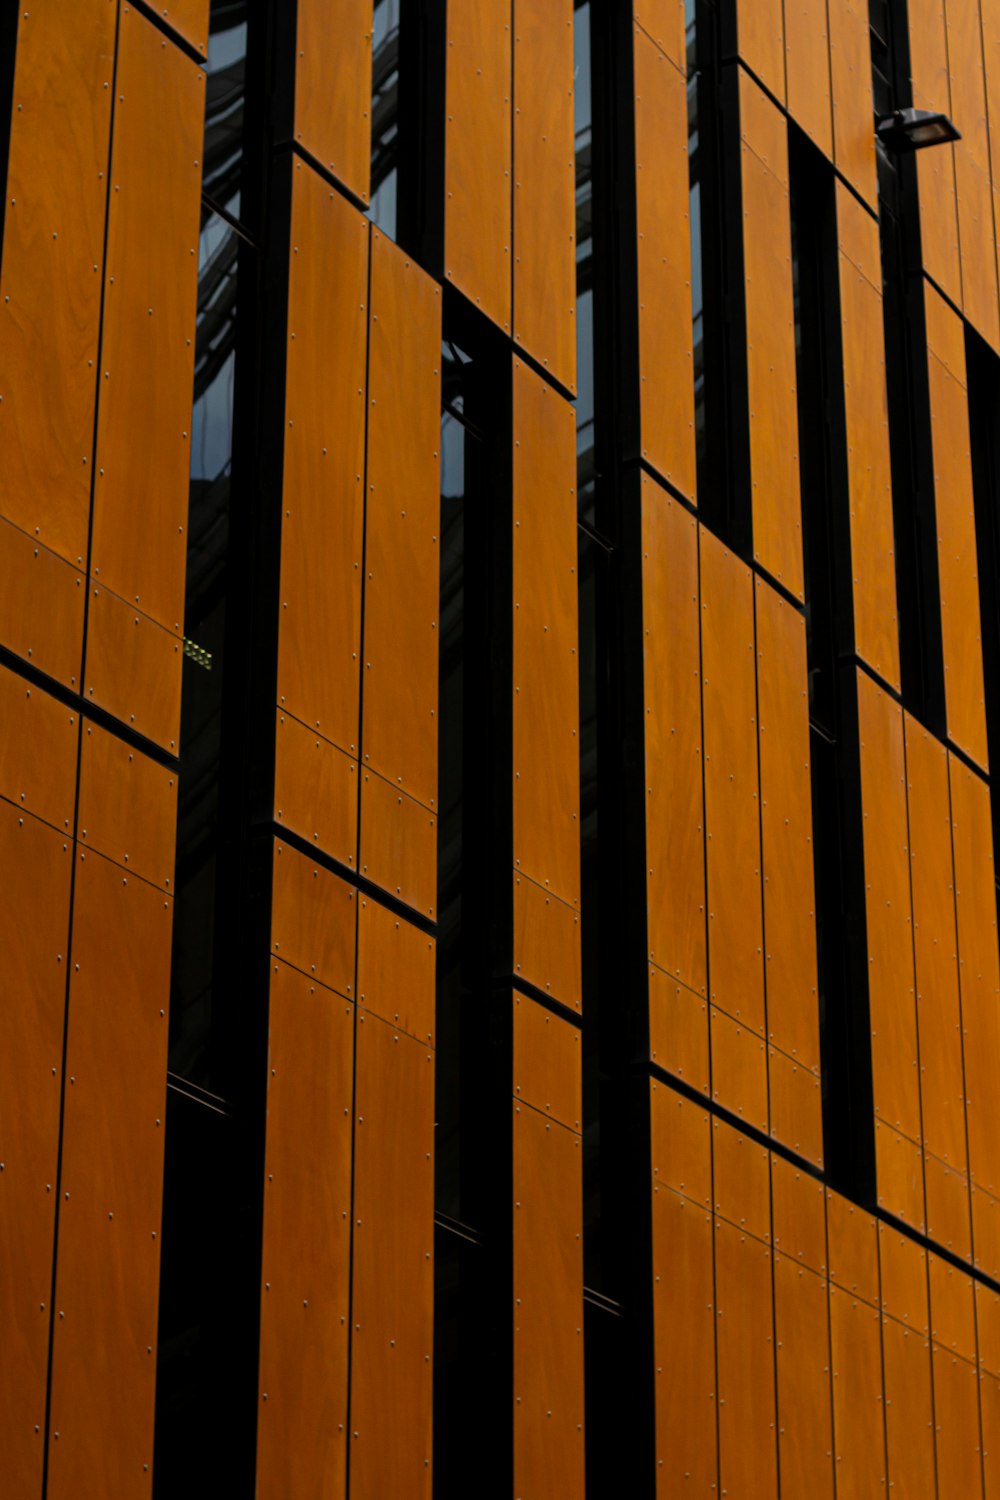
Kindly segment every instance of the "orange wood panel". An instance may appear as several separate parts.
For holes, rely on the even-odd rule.
[[[789,113],[828,158],[833,158],[833,132],[831,86],[831,65],[826,0],[786,0],[785,7],[787,104]]]
[[[757,728],[753,588],[749,569],[708,532],[701,533],[701,579],[705,800],[711,1001],[763,1036],[765,1026]]]
[[[781,1483],[783,1494],[812,1494],[833,1499],[834,1483],[829,1320],[826,1283],[821,1277],[777,1252],[774,1257],[774,1293],[777,1372],[777,1406]]]
[[[584,1492],[584,1429],[583,1272],[582,1232],[583,1218],[581,1137],[526,1107],[515,1103],[513,1122],[513,1374],[514,1378],[513,1443],[514,1493],[523,1500],[574,1500]]]
[[[78,826],[79,841],[168,892],[173,884],[177,803],[177,776],[95,724],[85,722],[81,744]]]
[[[649,959],[688,988],[704,996],[706,987],[705,865],[700,677],[698,523],[645,474],[642,478],[642,541],[644,728],[646,795],[647,933]]]
[[[929,354],[928,365],[942,633],[945,673],[945,691],[949,737],[984,769],[988,767],[977,559],[967,392],[964,377],[954,379],[935,356]],[[932,302],[939,295],[927,284],[927,302]]]
[[[962,1007],[970,1173],[974,1183],[996,1196],[1000,1191],[1000,1146],[995,1125],[995,1085],[1000,1072],[1000,965],[998,961],[996,897],[991,826],[990,789],[972,772],[951,756],[949,760],[952,807],[960,984]]]
[[[4,456],[2,514],[75,567],[85,566],[89,523],[94,414],[113,68],[117,11],[115,0],[81,0],[75,4],[20,7],[0,284],[0,443]]]
[[[357,847],[358,795],[357,763],[347,754],[296,719],[278,710],[276,714],[274,813],[277,822],[304,837],[345,865],[354,867]]]
[[[983,1432],[983,1465],[987,1500],[995,1500],[1000,1494],[1000,1382],[986,1374],[980,1378],[980,1403]]]
[[[844,1290],[874,1306],[879,1303],[879,1271],[876,1221],[862,1209],[838,1193],[827,1190],[827,1206],[830,1279]]]
[[[777,1495],[777,1471],[774,1349],[771,1250],[719,1218],[715,1220],[715,1237],[720,1473],[721,1493],[764,1500]]]
[[[741,169],[753,526],[755,559],[800,600],[803,596],[803,573],[793,297],[787,151],[784,118],[749,78],[740,73]]]
[[[920,215],[922,257],[926,272],[959,307],[962,303],[961,262],[959,240],[955,150],[952,145],[944,145],[937,150],[918,153],[917,169]],[[919,108],[943,108],[934,104],[914,87],[914,105]]]
[[[926,279],[923,284],[926,339],[929,352],[935,354],[948,373],[964,387],[967,380],[965,349],[965,322]]]
[[[513,689],[513,835],[515,868],[576,907],[580,897],[579,762],[579,713],[575,421],[572,407],[517,358],[513,370]]]
[[[825,1276],[827,1261],[826,1234],[825,1190],[822,1182],[781,1157],[771,1155],[773,1241],[775,1249],[788,1259],[804,1266],[818,1275]]]
[[[755,581],[758,704],[768,1040],[808,1068],[818,1069],[820,1063],[809,737],[808,673],[804,619],[759,577]]]
[[[975,1281],[975,1302],[978,1348],[978,1357],[982,1368],[996,1376],[1000,1376],[1000,1294],[982,1282]]]
[[[663,1186],[655,1186],[652,1201],[653,1306],[657,1497],[664,1500],[682,1493],[706,1497],[717,1494],[714,1297],[711,1214]]]
[[[651,964],[648,968],[648,993],[651,1060],[707,1095],[710,1091],[710,1047],[708,1003],[702,998]]]
[[[710,1210],[712,1203],[712,1170],[710,1117],[702,1106],[659,1082],[650,1080],[652,1176],[656,1182]]]
[[[313,864],[308,857],[276,841],[273,859],[273,882],[271,948],[275,956],[344,996],[353,999],[356,943],[356,891],[339,877]]]
[[[548,1011],[530,998],[515,993],[513,997],[513,1092],[516,1098],[571,1130],[581,1132],[582,1110],[581,1033],[576,1026]]]
[[[973,1279],[932,1252],[928,1256],[932,1340],[944,1349],[974,1364],[976,1360],[976,1332]]]
[[[823,1167],[823,1150],[822,1091],[819,1074],[806,1069],[773,1047],[768,1047],[768,1087],[771,1136],[794,1150],[816,1166]]]
[[[152,1468],[163,1148],[172,916],[172,901],[164,893],[91,851],[80,851],[76,870],[63,1122],[61,1190],[51,1387],[48,1493],[55,1499],[88,1493],[128,1494]]]
[[[446,277],[508,333],[511,321],[512,117],[511,94],[512,77],[511,0],[452,0],[447,12],[445,166],[445,231],[444,260]]]
[[[364,202],[368,202],[370,188],[373,0],[306,0],[298,0],[296,33],[295,140]]]
[[[197,260],[206,75],[132,7],[123,6],[120,17],[99,390],[91,563],[92,576],[167,629],[182,634],[197,287]],[[163,130],[164,112],[170,112],[171,130]]]
[[[377,884],[427,916],[435,916],[437,869],[437,818],[420,803],[400,792],[380,776],[364,770],[362,778],[360,854],[360,871]]]
[[[909,865],[902,711],[866,674],[857,673],[867,926],[869,995],[872,1036],[874,1102],[876,1114],[914,1140],[920,1140],[919,1085],[909,880]]]
[[[980,1456],[980,1426],[978,1406],[978,1383],[975,1363],[958,1358],[948,1350],[934,1345],[932,1353],[938,1492],[939,1500],[975,1500],[983,1495],[983,1475]]]
[[[354,1007],[281,962],[272,965],[270,998],[257,1451],[257,1500],[278,1500],[292,1493],[330,1500],[345,1494],[348,1363]]]
[[[768,1150],[719,1119],[715,1117],[712,1122],[714,1212],[737,1228],[768,1244],[771,1237],[771,1212]]]
[[[908,0],[909,42],[911,77],[914,88],[933,100],[935,108],[947,111],[951,108],[945,9],[945,0]]]
[[[637,278],[639,321],[640,420],[642,456],[693,503],[696,499],[689,192],[688,118],[686,72],[677,68],[640,27],[634,28],[637,250]]]
[[[296,160],[293,171],[283,472],[283,506],[280,575],[281,605],[278,657],[278,704],[354,757],[358,750],[364,493],[365,384],[368,290],[368,226],[364,218],[306,164]]]
[[[883,1313],[925,1335],[929,1330],[927,1252],[921,1244],[886,1223],[879,1223],[879,1245],[881,1304]]]
[[[934,1465],[933,1426],[930,1346],[925,1336],[885,1317],[882,1328],[889,1485],[900,1500],[923,1500]]]
[[[974,1263],[977,1268],[995,1280],[1000,1280],[1000,1200],[973,1185],[971,1192],[973,1231]]]
[[[106,589],[90,586],[84,685],[86,700],[106,710],[164,748],[178,754],[182,668],[181,639]]]
[[[441,290],[385,236],[373,230],[372,240],[367,491],[365,554],[363,749],[365,764],[430,809],[437,806],[437,752],[440,471],[440,396]]]
[[[766,1132],[769,1126],[767,1048],[763,1038],[713,1007],[710,1014],[712,1077],[712,1096],[714,1100],[759,1130]]]
[[[513,301],[514,339],[568,389],[576,391],[576,324],[574,73],[573,0],[514,0],[513,238],[514,242]]]
[[[956,150],[956,157],[967,156],[985,173],[989,172],[989,139],[984,61],[984,40],[979,4],[963,6],[945,3],[947,38],[947,63],[950,76],[952,119],[962,135]]]
[[[920,1051],[923,1133],[926,1148],[963,1172],[966,1168],[965,1118],[961,1018],[959,998],[947,751],[909,715],[903,715],[906,744],[912,895]]]
[[[577,1011],[582,1008],[582,958],[579,912],[521,874],[514,875],[514,973]]]
[[[420,1500],[431,1495],[433,1301],[434,1056],[431,1050],[370,1014],[358,1012],[356,1052],[356,1115],[354,1161],[354,1228],[350,1418],[351,1441],[350,1467],[352,1500],[371,1500],[397,1494]]]
[[[0,667],[0,721],[6,730],[0,742],[0,796],[64,833],[70,829],[74,814],[77,751],[79,734],[77,715],[48,694],[5,667]]]
[[[675,67],[686,73],[687,60],[685,0],[633,0],[633,18]]]
[[[361,896],[358,923],[358,1004],[376,1016],[424,1043],[432,1045],[435,1029],[435,995],[436,949],[435,940],[367,896]]]
[[[783,103],[785,99],[786,69],[783,0],[737,0],[737,16],[738,48],[740,57],[774,95]]]
[[[890,1127],[883,1119],[875,1118],[875,1148],[878,1186],[878,1205],[920,1231],[925,1228],[925,1212],[922,1150],[918,1145]]]
[[[869,16],[864,0],[839,0],[829,7],[829,27],[833,120],[833,153],[837,168],[876,212],[878,204],[873,109]]]
[[[866,1500],[884,1492],[886,1465],[879,1313],[832,1284],[829,1291],[837,1500]]]
[[[967,1176],[925,1152],[924,1162],[927,1221],[926,1233],[931,1240],[966,1260],[972,1260],[970,1187]]]
[[[896,689],[900,682],[894,543],[881,272],[878,223],[838,181],[836,196],[838,225],[840,310],[842,333],[855,647],[859,655]]]
[[[83,644],[83,626],[85,602],[83,574],[19,529],[0,518],[0,638],[7,647],[68,687],[78,690]]]
[[[169,5],[158,4],[157,9],[169,26],[200,52],[205,53],[207,46],[209,11],[209,0],[172,0]]]
[[[6,1355],[0,1375],[0,1489],[11,1496],[41,1494],[45,1410],[64,1019],[68,957],[71,845],[66,837],[9,803],[0,801],[0,867],[10,873],[0,908],[0,961],[3,967],[5,1003],[0,1028],[0,1193],[0,1312]]]

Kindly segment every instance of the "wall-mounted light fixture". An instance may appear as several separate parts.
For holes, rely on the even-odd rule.
[[[897,110],[878,119],[876,132],[877,137],[887,149],[897,152],[908,152],[961,139],[960,133],[948,117],[940,112],[908,108]]]

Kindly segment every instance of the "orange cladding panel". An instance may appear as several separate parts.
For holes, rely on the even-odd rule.
[[[360,853],[359,863],[362,874],[426,916],[435,916],[437,869],[437,818],[426,807],[396,789],[380,776],[365,770],[362,776]]]
[[[5,458],[0,513],[77,568],[84,566],[87,553],[108,158],[117,7],[115,0],[80,0],[21,7],[17,44],[0,285],[0,443]]]
[[[784,27],[784,8],[782,0],[736,0],[738,43],[739,56],[783,104],[785,98],[785,75],[786,69]]]
[[[930,1251],[928,1259],[932,1340],[948,1351],[974,1364],[976,1360],[976,1327],[973,1279],[934,1253]]]
[[[349,867],[355,867],[357,840],[358,804],[358,778],[356,761],[316,732],[279,710],[276,715],[276,737],[274,807],[276,822],[306,838],[313,844]]]
[[[834,1492],[830,1364],[830,1339],[826,1281],[777,1252],[774,1257],[774,1298],[777,1351],[777,1404],[780,1464],[782,1492],[798,1495],[812,1494],[832,1500]]]
[[[804,1158],[820,1168],[823,1164],[822,1089],[819,1074],[805,1068],[773,1047],[768,1048],[768,1087],[771,1136],[791,1148]]]
[[[831,82],[827,6],[824,0],[785,0],[787,102],[789,114],[803,129],[829,160],[833,155],[833,126],[831,112]]]
[[[878,1187],[877,1192],[878,1205],[920,1231],[925,1229],[923,1158],[920,1146],[895,1130],[882,1119],[875,1118],[875,1151]]]
[[[439,596],[441,290],[385,236],[373,230],[372,242],[364,624],[364,715],[362,749],[366,765],[431,810],[437,807],[438,608]]]
[[[579,712],[575,423],[572,407],[517,358],[513,370],[513,704],[513,840],[515,868],[575,907],[580,900],[579,754]]]
[[[906,745],[912,892],[920,1052],[923,1133],[926,1148],[961,1171],[966,1169],[965,1117],[961,1020],[959,997],[947,751],[909,715],[904,715]]]
[[[513,217],[514,253],[513,289],[514,339],[566,388],[576,390],[576,311],[574,83],[573,0],[514,0],[514,95],[513,154],[514,176]]]
[[[120,17],[99,388],[91,570],[94,578],[164,627],[181,635],[184,606],[202,151],[205,104],[205,73],[134,8],[124,5]],[[171,120],[171,130],[162,129],[165,112]]]
[[[76,869],[64,1103],[61,1187],[49,1436],[49,1495],[60,1500],[85,1493],[128,1494],[152,1465],[163,1153],[171,942],[172,902],[164,893],[92,851],[80,851]]]
[[[991,824],[991,796],[989,787],[957,759],[949,757],[952,808],[960,985],[962,1008],[970,1174],[975,1184],[996,1196],[1000,1194],[1000,1144],[997,1137],[995,1114],[996,1079],[1000,1074],[1000,966],[997,947],[997,916]]]
[[[926,1234],[937,1244],[968,1261],[972,1260],[970,1184],[967,1175],[950,1167],[929,1154],[924,1155],[926,1206]]]
[[[170,0],[166,5],[160,0],[157,9],[169,26],[191,45],[202,53],[206,53],[209,25],[209,0]]]
[[[875,1220],[863,1210],[838,1193],[828,1190],[827,1205],[830,1279],[846,1291],[874,1306],[879,1303],[879,1276],[878,1245]]]
[[[294,139],[361,200],[368,202],[370,188],[373,0],[297,0]]]
[[[511,100],[512,79],[511,0],[454,0],[447,6],[444,275],[494,322],[509,333],[511,318],[512,117]]]
[[[723,1012],[712,1006],[710,1017],[712,1076],[712,1098],[760,1131],[767,1132],[769,1125],[768,1064],[766,1043],[760,1035],[735,1021]]]
[[[746,1236],[727,1222],[715,1220],[717,1340],[720,1472],[721,1493],[770,1500],[777,1495],[777,1466],[771,1249]]]
[[[705,766],[705,820],[708,853],[707,864],[709,952],[712,1002],[762,1036],[765,1027],[757,725],[753,589],[751,571],[709,533],[702,531],[700,548]]]
[[[435,940],[367,896],[361,896],[358,918],[358,1003],[368,1011],[423,1043],[432,1044],[435,1027]]]
[[[577,1011],[581,1010],[582,960],[579,912],[522,874],[514,874],[514,974]]]
[[[55,1203],[58,1160],[63,1032],[68,960],[71,847],[68,838],[6,802],[0,801],[0,867],[17,875],[7,880],[0,910],[0,961],[3,967],[5,999],[0,1044],[0,1206],[0,1316],[7,1356],[0,1374],[0,1489],[11,1496],[41,1494],[47,1372]]]
[[[341,878],[317,866],[307,857],[291,847],[276,842],[274,849],[271,948],[275,956],[344,996],[353,1000],[356,944],[356,892]]]
[[[82,736],[79,795],[78,836],[81,842],[164,890],[170,891],[173,883],[176,831],[177,776],[93,723],[85,722]]]
[[[286,965],[273,963],[270,996],[257,1452],[257,1500],[277,1500],[291,1493],[332,1500],[345,1493],[348,1355],[354,1006]]]
[[[948,1350],[935,1346],[933,1352],[934,1409],[938,1488],[938,1500],[975,1500],[983,1495],[983,1475],[980,1454],[980,1427],[978,1405],[978,1383],[975,1363],[958,1358]]]
[[[63,684],[78,692],[82,653],[85,596],[83,576],[78,570],[15,526],[0,518],[0,638],[6,647]]]
[[[581,1033],[578,1027],[547,1010],[530,998],[515,993],[513,999],[513,1092],[516,1098],[571,1130],[580,1133],[582,1117]]]
[[[919,1086],[914,991],[903,729],[901,710],[865,673],[857,673],[867,926],[869,995],[872,1036],[874,1102],[876,1114],[914,1140],[920,1140]]]
[[[900,682],[894,543],[880,253],[878,223],[839,182],[836,195],[839,245],[839,281],[850,520],[851,562],[855,646],[859,655],[896,689]]]
[[[928,355],[928,366],[942,634],[948,730],[950,738],[984,769],[988,767],[977,559],[968,406],[964,367],[957,376],[950,373],[933,353]],[[937,293],[927,284],[926,299],[944,321],[959,317],[940,305]]]
[[[686,74],[671,62],[639,27],[634,30],[638,316],[641,450],[643,458],[692,502],[696,500],[696,483],[689,201],[688,111]]]
[[[837,168],[872,207],[877,210],[875,137],[872,127],[873,106],[869,16],[866,0],[840,0],[829,7],[830,59],[832,89],[834,158]]]
[[[86,698],[165,749],[178,754],[182,665],[180,637],[165,629],[108,590],[91,586],[84,682]]]
[[[740,73],[742,215],[744,256],[751,482],[755,559],[793,594],[803,598],[803,572],[793,296],[787,148],[784,118],[748,77]]]
[[[806,1267],[817,1274],[825,1276],[827,1265],[825,1195],[823,1183],[780,1156],[771,1155],[771,1170],[773,1235],[775,1249],[789,1260]]]
[[[1000,310],[998,303],[997,268],[993,213],[993,193],[988,171],[974,160],[964,141],[955,145],[955,165],[964,312],[970,323],[996,351],[1000,348]],[[974,13],[975,7],[969,6],[964,8]]]
[[[829,1291],[837,1500],[865,1500],[884,1492],[886,1463],[879,1313],[832,1284]]]
[[[879,1251],[881,1298],[882,1311],[890,1317],[924,1334],[929,1333],[927,1252],[921,1244],[887,1223],[879,1223]]]
[[[711,1214],[703,1207],[683,1198],[664,1186],[654,1186],[652,1206],[653,1318],[655,1373],[655,1415],[658,1500],[669,1500],[680,1494],[703,1497],[717,1494],[714,1303]]]
[[[934,1464],[934,1446],[930,1346],[924,1334],[916,1332],[889,1318],[883,1318],[883,1345],[885,1405],[889,1482],[899,1500],[923,1500]]]
[[[70,831],[74,812],[78,739],[78,716],[57,700],[8,669],[0,665],[0,721],[6,731],[0,743],[0,796],[64,833]]]
[[[818,1069],[820,1061],[810,767],[808,684],[805,623],[802,617],[759,577],[755,581],[762,839],[764,882],[764,928],[766,940],[767,1018],[769,1040],[807,1068]]]
[[[771,1216],[769,1154],[766,1148],[742,1134],[722,1119],[714,1118],[712,1124],[714,1212],[743,1232],[752,1235],[760,1241],[769,1243],[771,1236]]]
[[[642,478],[642,589],[646,814],[647,918],[648,956],[659,968],[702,996],[706,988],[705,867],[700,677],[698,523],[645,474]]]
[[[632,10],[635,22],[678,69],[686,71],[687,62],[685,0],[633,0]]]
[[[712,1201],[712,1167],[710,1118],[703,1106],[657,1081],[651,1080],[650,1086],[652,1171],[655,1182],[706,1208],[710,1208]]]
[[[710,1092],[710,1022],[707,1001],[652,965],[647,967],[648,987],[650,1059],[706,1095]]]
[[[580,1137],[529,1108],[515,1103],[513,1118],[513,1375],[514,1383],[513,1436],[514,1494],[524,1500],[577,1500],[584,1488],[583,1220],[582,1157]]]
[[[290,713],[352,756],[357,756],[359,727],[365,407],[369,228],[364,218],[306,164],[296,159],[293,172],[285,410],[278,667],[278,702]]]
[[[434,1318],[433,1222],[434,1206],[434,1054],[427,1047],[370,1014],[359,1012],[357,1022],[354,1172],[354,1224],[350,1422],[352,1437],[350,1460],[352,1500],[380,1500],[391,1494],[424,1500],[431,1495],[432,1365]]]

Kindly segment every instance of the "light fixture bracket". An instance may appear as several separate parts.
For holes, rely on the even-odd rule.
[[[888,149],[898,153],[914,151],[962,139],[960,133],[949,118],[942,112],[910,108],[897,110],[877,120],[876,138]]]

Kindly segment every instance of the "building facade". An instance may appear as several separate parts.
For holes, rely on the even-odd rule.
[[[255,1496],[260,1500],[583,1500],[584,1496],[989,1500],[1000,1495],[1000,980],[990,767],[1000,742],[1000,0],[24,0],[0,16],[0,956],[0,1496],[26,1500]],[[907,108],[941,113],[955,128],[926,150],[875,126]]]

